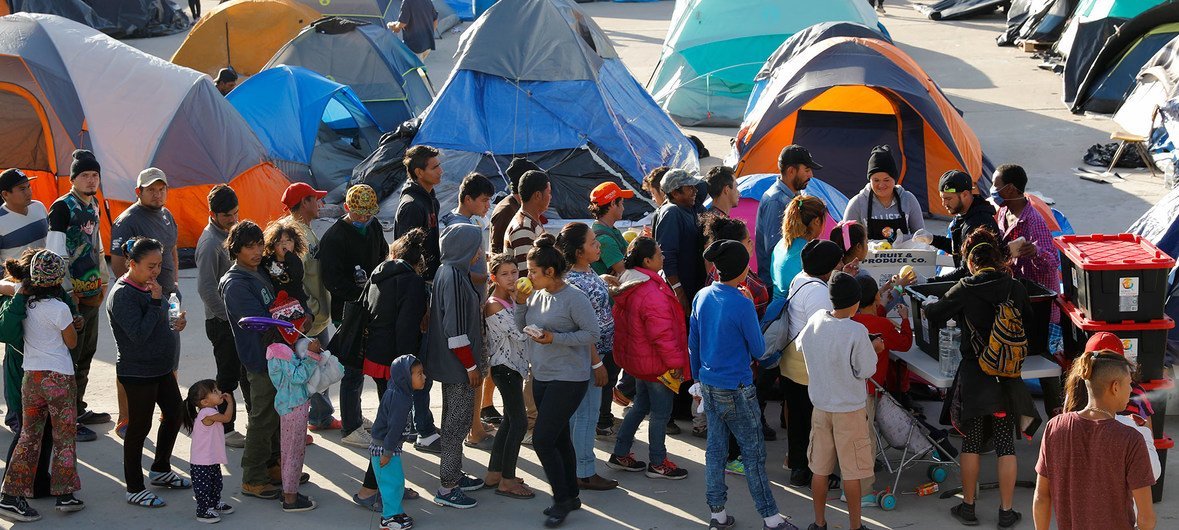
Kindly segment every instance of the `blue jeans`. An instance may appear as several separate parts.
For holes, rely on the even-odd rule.
[[[413,417],[414,427],[419,439],[436,434],[438,430],[434,422],[434,418],[430,409],[430,393],[433,381],[427,377],[424,389],[419,390],[415,390],[413,396]]]
[[[730,432],[735,437],[740,448],[748,486],[758,512],[764,518],[779,513],[770,486],[765,466],[766,453],[760,419],[760,410],[755,387],[751,385],[732,390],[721,389],[702,384],[703,402],[708,421],[706,460],[706,500],[711,509],[725,507],[727,496],[724,468],[728,453],[728,444]]]
[[[343,378],[340,382],[340,390],[342,433],[346,436],[362,426],[363,420],[361,405],[361,397],[365,377],[361,369],[345,365]]]
[[[636,380],[636,392],[632,407],[623,420],[618,432],[613,454],[617,456],[624,456],[630,453],[638,427],[646,416],[650,414],[648,425],[649,457],[650,465],[655,466],[662,464],[666,458],[665,432],[672,413],[674,393],[662,383]]]
[[[600,411],[600,402],[602,395],[591,379],[587,384],[587,390],[578,407],[569,421],[571,436],[577,457],[576,471],[578,478],[583,479],[591,477],[596,473],[594,447],[597,423]]]

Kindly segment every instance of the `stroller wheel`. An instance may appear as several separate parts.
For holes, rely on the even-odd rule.
[[[948,473],[944,466],[936,465],[930,465],[927,469],[927,476],[933,481],[940,484],[948,478]]]
[[[897,504],[897,500],[895,495],[891,493],[884,493],[878,497],[878,503],[881,509],[887,511],[891,511],[895,509]]]

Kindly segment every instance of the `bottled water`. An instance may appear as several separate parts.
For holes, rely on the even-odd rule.
[[[179,319],[181,310],[180,303],[177,293],[173,292],[170,296],[168,301],[169,307],[168,315],[170,327],[174,329],[177,321]]]
[[[939,333],[939,368],[942,376],[947,377],[954,377],[961,361],[960,343],[961,337],[961,332],[956,326],[956,322],[952,319],[947,321],[946,325]]]
[[[353,272],[354,276],[354,282],[359,286],[363,286],[367,281],[367,273],[358,265],[356,265]]]

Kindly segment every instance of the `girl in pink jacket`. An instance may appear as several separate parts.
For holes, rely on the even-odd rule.
[[[631,244],[625,260],[626,270],[620,279],[623,284],[614,299],[615,340],[614,353],[618,365],[636,378],[636,396],[617,433],[615,448],[607,464],[612,469],[634,472],[644,472],[651,478],[678,480],[687,477],[687,471],[679,468],[667,458],[665,443],[665,428],[671,416],[675,392],[659,379],[668,374],[665,379],[682,381],[688,379],[688,356],[686,323],[683,311],[672,289],[659,274],[663,263],[662,252],[654,239],[640,236]],[[649,464],[636,460],[630,451],[638,426],[649,413]]]

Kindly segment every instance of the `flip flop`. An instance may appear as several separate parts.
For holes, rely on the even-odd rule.
[[[464,446],[477,449],[485,450],[489,450],[494,442],[494,436],[487,435],[477,442],[472,442],[468,440],[464,440]]]
[[[535,497],[535,493],[529,493],[525,494],[512,491],[507,491],[501,490],[497,488],[494,493],[497,495],[504,496],[509,498],[518,499],[531,499]]]

